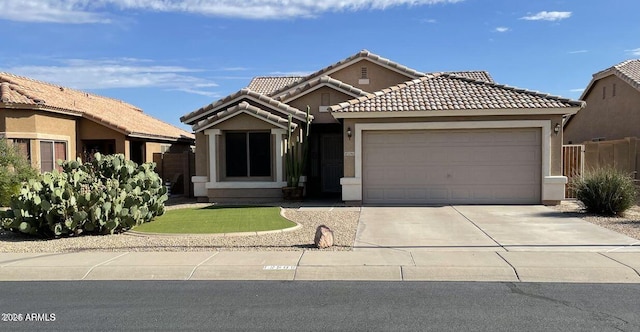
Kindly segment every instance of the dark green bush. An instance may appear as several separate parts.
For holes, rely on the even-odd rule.
[[[164,214],[164,203],[167,199],[167,191],[157,173],[153,169],[155,164],[149,163],[138,165],[120,155],[102,156],[96,153],[94,161],[83,164],[79,161],[61,162],[62,172],[54,171],[43,174],[41,180],[31,180],[20,189],[19,195],[13,197],[10,210],[6,212],[2,225],[5,229],[46,237],[55,237],[84,234],[104,234],[120,232],[142,223],[151,221],[154,217]]]
[[[603,215],[619,215],[635,204],[637,193],[636,187],[633,179],[630,175],[612,168],[600,168],[586,173],[583,177],[576,180],[572,185],[576,193],[577,199],[583,203],[587,212]]]
[[[0,138],[0,206],[9,206],[12,196],[18,194],[22,184],[29,179],[35,179],[38,175],[38,171],[32,167],[26,157],[13,145],[3,138]]]

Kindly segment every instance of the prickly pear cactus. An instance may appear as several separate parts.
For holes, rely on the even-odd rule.
[[[162,184],[162,180],[154,170],[155,165],[151,162],[140,165],[125,159],[123,154],[104,156],[96,154],[94,160],[83,164],[80,160],[61,162],[62,172],[55,171],[44,174],[40,181],[32,180],[22,186],[19,195],[12,197],[11,209],[5,212],[1,222],[4,229],[45,237],[73,236],[83,234],[111,234],[129,229],[134,226],[147,222],[164,213],[164,204],[168,197],[166,188]]]

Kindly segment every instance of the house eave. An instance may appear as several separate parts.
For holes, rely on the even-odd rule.
[[[553,108],[531,109],[509,109],[455,110],[429,111],[387,111],[365,112],[334,112],[330,113],[337,119],[357,118],[404,118],[427,117],[453,117],[476,116],[511,116],[516,115],[520,116],[525,115],[572,115],[579,111],[582,107],[569,107],[567,108]]]

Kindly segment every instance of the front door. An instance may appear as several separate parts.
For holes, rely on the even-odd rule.
[[[340,180],[343,176],[343,139],[341,134],[323,134],[321,140],[321,170],[322,192],[327,193],[336,193],[341,192]]]

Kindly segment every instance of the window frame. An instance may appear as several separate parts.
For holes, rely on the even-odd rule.
[[[39,167],[41,172],[50,172],[54,170],[62,171],[61,167],[57,165],[57,160],[61,160],[66,161],[68,157],[68,142],[60,140],[39,140],[39,156],[40,158],[39,163]],[[43,143],[51,143],[52,155],[52,169],[48,170],[44,170],[44,162],[42,152],[43,154]],[[61,158],[56,155],[56,144],[63,144],[64,148],[64,156],[65,157]]]
[[[272,181],[274,174],[274,170],[273,139],[270,131],[256,130],[246,130],[244,131],[226,131],[224,135],[223,153],[220,154],[225,158],[222,163],[221,181]],[[269,149],[268,154],[269,162],[268,160],[269,175],[256,175],[258,176],[251,175],[252,171],[252,161],[251,142],[250,135],[261,134],[267,136],[267,138]],[[229,175],[229,143],[228,136],[230,134],[244,134],[244,139],[246,158],[246,175]]]

